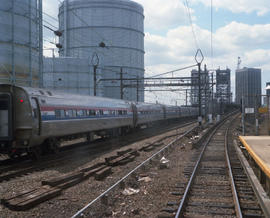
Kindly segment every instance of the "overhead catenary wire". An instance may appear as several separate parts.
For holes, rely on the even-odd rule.
[[[188,17],[190,24],[192,32],[195,45],[197,50],[199,49],[199,46],[197,38],[195,32],[192,19],[189,5],[188,0],[185,0],[184,4],[186,8]]]
[[[213,0],[211,0],[211,65],[213,69]]]
[[[165,75],[179,71],[180,71],[191,68],[197,66],[197,64],[193,64],[195,65],[192,65],[185,67],[174,70],[159,74],[152,76],[150,77],[153,78]]]

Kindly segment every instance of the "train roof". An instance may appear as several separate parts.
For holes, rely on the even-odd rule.
[[[35,96],[39,98],[40,100],[41,105],[63,105],[61,106],[74,105],[83,107],[89,105],[97,107],[110,107],[125,108],[130,107],[131,104],[135,104],[138,107],[148,108],[149,109],[157,106],[162,107],[158,104],[154,104],[141,102],[136,102],[118,99],[114,99],[110,98],[94,96],[65,93],[60,91],[51,90],[42,88],[34,88],[30,87],[16,86],[8,84],[0,84],[0,86],[8,86],[18,88],[23,90],[30,96]]]
[[[156,103],[156,104],[152,103],[140,102],[130,101],[118,99],[114,99],[110,98],[94,96],[65,93],[60,91],[52,90],[41,88],[34,88],[30,87],[16,86],[9,84],[0,84],[0,86],[8,86],[22,89],[30,96],[35,96],[39,98],[41,105],[61,105],[65,106],[70,105],[74,105],[83,107],[89,105],[97,107],[107,107],[128,108],[132,104],[137,105],[138,109],[157,110],[161,109],[164,107],[172,109],[175,108],[179,108],[180,106],[165,105]]]

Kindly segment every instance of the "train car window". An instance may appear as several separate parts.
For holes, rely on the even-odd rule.
[[[65,118],[65,110],[55,110],[55,114],[56,118]]]
[[[87,111],[85,110],[83,110],[83,116],[87,116]]]
[[[77,115],[78,117],[82,117],[83,115],[83,110],[77,110]]]
[[[123,112],[124,115],[127,115],[127,111],[125,109]]]
[[[122,115],[122,110],[118,110],[118,115]]]
[[[34,118],[38,118],[38,111],[37,106],[38,108],[37,103],[35,100],[35,99],[32,98],[31,100],[33,113],[32,114]]]
[[[91,116],[95,116],[96,115],[96,111],[94,110],[89,110],[89,115]]]
[[[36,117],[37,119],[38,115],[37,109],[33,109],[33,113],[35,119]]]
[[[60,110],[61,118],[64,118],[65,116],[65,110]]]
[[[74,117],[73,114],[73,110],[67,110],[66,113],[67,117]]]
[[[104,114],[103,110],[99,110],[99,114],[101,115],[105,115]]]
[[[76,117],[77,115],[77,111],[76,110],[72,110],[72,117]]]
[[[56,118],[60,118],[61,117],[61,113],[60,110],[55,110],[55,116]]]

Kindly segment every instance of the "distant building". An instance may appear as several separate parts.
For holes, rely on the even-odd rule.
[[[267,106],[267,97],[265,95],[263,98],[263,106]]]
[[[230,74],[231,76],[231,70],[227,68],[226,70],[222,70],[218,69],[216,71],[216,96],[220,103],[221,102],[223,104],[227,104],[231,103],[231,79]]]
[[[208,99],[210,95],[210,83],[209,78],[208,71],[201,71],[200,79],[201,83],[201,97],[202,111],[203,115],[205,113],[205,109],[208,105]],[[190,101],[192,106],[199,106],[199,92],[198,71],[196,70],[192,70],[191,73],[191,84],[192,84],[191,88],[191,92]]]
[[[244,103],[246,107],[254,107],[255,105],[255,96],[257,96],[261,95],[261,69],[252,68],[248,68],[244,67],[246,68],[236,70],[236,102],[237,104],[241,104],[242,95],[244,98]],[[261,105],[261,97],[258,97],[257,100],[258,105]]]
[[[266,95],[270,96],[270,82],[267,82],[266,85]]]

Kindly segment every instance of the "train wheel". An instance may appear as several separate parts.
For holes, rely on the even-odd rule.
[[[87,136],[87,140],[88,142],[92,142],[94,139],[94,133],[90,132],[92,133],[88,133]]]
[[[32,147],[28,153],[31,159],[34,160],[39,160],[42,154],[42,150],[40,146],[34,146],[36,147]]]
[[[8,155],[10,159],[16,159],[21,157],[21,152],[17,151],[19,150],[14,150],[12,151],[8,154]]]
[[[55,154],[59,152],[60,150],[60,141],[54,138],[48,140],[49,146],[50,151]]]

